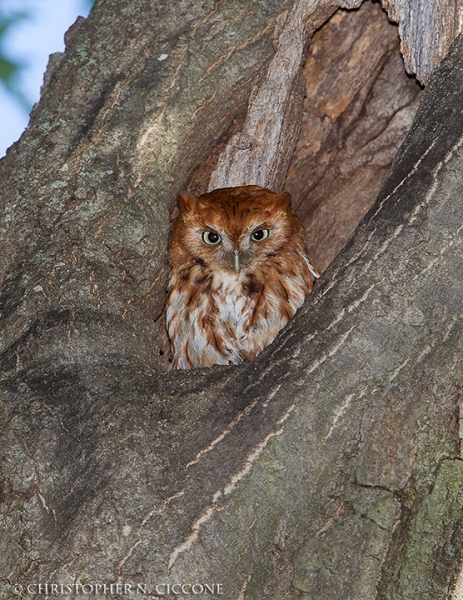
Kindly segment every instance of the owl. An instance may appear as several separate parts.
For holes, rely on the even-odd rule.
[[[172,369],[178,369],[235,364],[254,357],[270,344],[303,303],[319,273],[307,256],[302,223],[290,206],[291,197],[288,192],[274,193],[267,189],[255,185],[218,189],[195,198],[180,194],[178,199],[179,213],[172,226],[169,238],[169,261],[171,269],[166,314],[166,323],[173,354]]]

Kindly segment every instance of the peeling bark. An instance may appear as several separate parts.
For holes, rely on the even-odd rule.
[[[430,76],[434,66],[446,55],[453,41],[463,31],[463,5],[457,0],[381,0],[383,6],[388,13],[390,19],[399,24],[399,33],[401,40],[401,50],[405,61],[405,65],[408,72],[416,75],[420,82],[426,83]]]

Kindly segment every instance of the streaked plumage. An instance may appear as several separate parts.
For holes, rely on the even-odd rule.
[[[166,318],[173,355],[172,369],[200,367],[216,364],[237,364],[256,355],[269,345],[301,305],[319,275],[307,256],[302,224],[290,206],[291,197],[288,192],[274,193],[256,185],[214,190],[195,199],[184,195],[179,196],[179,214],[173,224],[169,239],[169,259],[171,270]]]

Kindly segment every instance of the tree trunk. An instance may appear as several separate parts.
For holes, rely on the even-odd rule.
[[[463,465],[460,454],[459,410],[462,366],[463,228],[461,141],[463,137],[463,38],[455,38],[463,21],[457,0],[440,12],[438,2],[382,2],[390,17],[397,21],[407,68],[427,85],[409,132],[385,181],[389,166],[413,118],[421,91],[400,69],[396,31],[376,5],[367,3],[354,13],[340,12],[308,42],[337,7],[358,8],[360,1],[300,0],[159,3],[118,0],[97,3],[88,20],[80,19],[66,35],[67,53],[51,57],[40,102],[34,109],[29,128],[1,163],[2,237],[0,312],[1,340],[1,597],[104,595],[108,598],[220,595],[228,599],[445,599],[457,582],[463,538]],[[306,303],[272,345],[254,360],[238,366],[163,373],[158,327],[165,301],[167,236],[170,211],[178,191],[250,183],[291,189],[324,268],[339,253]],[[344,244],[382,186],[373,207]],[[352,75],[332,67],[345,59]]]

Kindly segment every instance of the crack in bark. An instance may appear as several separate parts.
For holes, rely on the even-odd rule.
[[[203,455],[209,452],[232,431],[235,426],[245,417],[249,415],[249,414],[259,401],[259,398],[256,398],[252,403],[248,405],[245,409],[238,414],[222,433],[218,436],[205,448],[201,449],[191,461],[186,464],[185,469],[187,469],[191,466],[198,463]]]
[[[252,564],[251,568],[251,572],[249,573],[247,577],[244,581],[240,590],[237,600],[244,600],[244,595],[248,585],[254,573],[254,565]]]
[[[138,529],[141,530],[151,518],[152,516],[157,515],[164,513],[171,501],[183,496],[185,492],[181,491],[173,495],[168,498],[164,501],[159,509],[155,509],[149,512],[147,516],[143,519]]]
[[[168,564],[168,572],[170,573],[179,555],[189,549],[199,536],[199,530],[201,525],[209,520],[216,510],[223,510],[223,508],[217,504],[219,499],[230,495],[236,489],[237,485],[249,472],[252,468],[254,462],[267,446],[271,439],[282,434],[286,428],[282,427],[276,431],[270,432],[245,460],[245,465],[243,469],[232,477],[229,483],[221,490],[216,491],[212,499],[212,503],[202,515],[193,523],[191,535],[171,552]],[[292,406],[282,419],[282,423],[287,419],[293,408]]]
[[[136,548],[142,541],[143,540],[139,539],[131,547],[126,554],[118,564],[116,568],[117,576],[118,576],[117,583],[119,583],[120,582],[122,577],[121,572],[123,566],[128,559],[129,559],[133,552]]]

